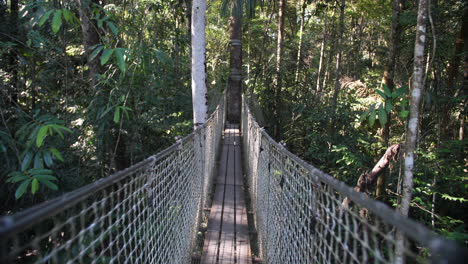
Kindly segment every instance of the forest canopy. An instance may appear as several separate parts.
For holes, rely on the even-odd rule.
[[[118,1],[78,0],[72,1],[10,0],[0,2],[0,194],[2,214],[11,214],[89,183],[129,166],[161,150],[192,130],[192,103],[190,83],[191,0],[150,0]],[[305,160],[353,187],[363,174],[369,173],[390,145],[405,143],[407,123],[411,108],[415,38],[417,30],[418,1],[400,0],[317,0],[243,1],[211,0],[207,2],[206,41],[206,65],[209,108],[213,109],[223,91],[236,85],[245,95],[258,119],[277,140]],[[422,75],[423,85],[419,115],[410,216],[448,237],[467,243],[468,202],[466,120],[466,93],[468,86],[468,4],[461,0],[433,0],[428,2]],[[376,179],[367,194],[397,208],[401,201],[404,158],[400,153]],[[234,39],[239,41],[239,49],[231,48]],[[239,79],[233,79],[233,67]]]

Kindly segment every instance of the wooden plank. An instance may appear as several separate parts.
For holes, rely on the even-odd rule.
[[[235,248],[234,244],[235,236],[235,199],[234,201],[235,190],[234,185],[226,185],[225,192],[224,206],[223,213],[223,220],[222,227],[220,244],[219,263],[235,263]],[[229,168],[228,171],[229,174]]]
[[[251,258],[250,243],[248,231],[248,225],[242,178],[242,161],[240,145],[241,141],[239,130],[239,125],[230,124],[226,126],[222,148],[219,173],[215,182],[217,183],[211,211],[208,224],[208,230],[205,236],[204,247],[204,252],[202,256],[201,263],[213,263],[211,264],[225,263],[252,264]]]
[[[221,229],[222,217],[222,212],[224,193],[224,185],[218,184],[216,187],[212,205],[208,222],[207,234],[206,232],[205,236],[204,247],[202,256],[201,263],[216,263],[217,256],[218,252],[219,242],[219,237]]]
[[[251,256],[250,241],[248,225],[247,214],[246,206],[245,205],[244,192],[241,186],[236,186],[236,257],[237,263],[245,263],[250,264],[252,261]]]

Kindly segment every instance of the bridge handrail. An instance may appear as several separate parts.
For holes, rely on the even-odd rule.
[[[313,260],[318,263],[366,263],[372,260],[382,263],[404,263],[405,257],[423,263],[429,256],[434,264],[459,260],[465,250],[453,241],[441,237],[423,225],[400,214],[383,203],[370,198],[366,194],[359,193],[347,185],[299,158],[273,139],[255,120],[248,107],[247,100],[243,100],[242,125],[245,159],[248,175],[249,187],[253,208],[256,213],[255,221],[259,236],[261,254],[266,263],[305,263]],[[401,255],[394,252],[397,246],[395,240],[396,229],[400,231],[406,240],[410,240],[412,244],[407,243]],[[340,203],[346,196],[354,202],[354,206],[348,209],[340,208]],[[323,233],[320,238],[325,241],[317,242],[302,234],[306,229],[310,236],[317,238],[320,228]],[[426,248],[431,252],[414,252],[411,247],[415,245]],[[340,244],[343,248],[343,252],[333,252],[333,244]],[[281,248],[278,242],[269,241],[280,237],[285,248]],[[375,240],[377,245],[370,246],[370,237]],[[295,241],[308,241],[301,246]],[[315,226],[305,227],[304,222]],[[292,215],[285,216],[279,212]],[[356,243],[366,244],[360,246]]]
[[[135,252],[141,255],[151,255],[155,263],[169,263],[166,261],[179,261],[188,262],[196,239],[197,229],[207,198],[213,177],[213,169],[211,165],[216,162],[225,118],[225,96],[223,95],[218,106],[205,123],[166,149],[128,168],[101,179],[51,200],[42,203],[10,216],[0,217],[0,263],[10,263],[18,259],[32,258],[35,264],[47,261],[54,263],[65,263],[64,258],[69,261],[75,260],[81,263],[88,257],[90,248],[80,244],[89,236],[99,236],[100,241],[95,240],[91,242],[93,254],[102,258],[104,262],[108,259],[120,261],[135,257]],[[151,228],[153,232],[160,232],[166,236],[182,235],[179,241],[162,243],[152,242],[158,244],[152,249],[147,247],[143,249],[119,250],[119,246],[127,247],[127,240],[133,236],[122,225],[133,223],[132,229],[137,233],[142,231],[141,224],[147,224],[150,218],[154,221],[153,225],[158,225],[158,221],[167,221],[139,206],[143,204],[152,205],[155,212],[159,209],[178,211],[168,216],[179,222],[173,222],[162,230]],[[160,192],[180,190],[181,195],[169,192],[160,197]],[[123,217],[111,215],[117,211],[122,211]],[[125,217],[133,212],[136,219]],[[124,235],[110,228],[126,231]],[[173,206],[189,211],[175,210]],[[160,187],[163,181],[167,182],[164,187]],[[157,255],[162,251],[167,252],[161,256]],[[118,252],[113,256],[108,254],[111,252]],[[171,205],[177,199],[179,204]],[[107,247],[102,243],[111,243]],[[160,204],[152,204],[155,200]],[[47,226],[45,231],[41,225]],[[139,261],[146,263],[144,258]],[[95,230],[97,225],[99,230]],[[44,247],[49,249],[44,251]]]

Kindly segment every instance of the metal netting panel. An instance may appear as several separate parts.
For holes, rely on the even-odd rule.
[[[72,192],[12,216],[7,216],[0,219],[0,263],[189,263],[190,261],[202,210],[213,178],[213,162],[216,158],[224,122],[224,99],[206,124],[171,147],[131,167]]]
[[[435,263],[450,263],[449,258],[461,253],[463,249],[457,247],[455,243],[446,240],[436,235],[423,226],[402,216],[385,205],[355,191],[349,187],[301,160],[272,139],[255,121],[244,101],[243,110],[244,161],[247,173],[252,206],[255,213],[255,226],[258,232],[260,253],[265,263],[405,263],[427,263],[430,259]],[[401,232],[406,241],[402,254],[396,254],[396,232]],[[353,201],[351,208],[340,208],[341,202],[347,197]]]

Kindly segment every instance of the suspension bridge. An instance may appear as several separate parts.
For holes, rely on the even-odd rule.
[[[10,216],[0,218],[0,263],[395,263],[463,263],[464,248],[437,235],[422,225],[404,217],[385,205],[369,198],[303,161],[276,142],[261,128],[250,113],[247,103],[243,103],[241,124],[226,124],[225,119],[225,100],[224,98],[206,123],[170,147],[131,167],[57,198]],[[341,203],[347,197],[354,203],[348,208],[340,208]]]

